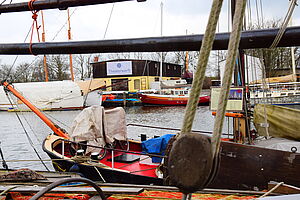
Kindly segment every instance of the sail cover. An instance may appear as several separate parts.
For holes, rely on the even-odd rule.
[[[254,109],[254,123],[257,130],[260,135],[267,136],[265,125],[265,120],[264,107],[265,105],[268,127],[269,125],[268,130],[270,136],[298,140],[300,140],[299,123],[300,125],[300,110],[284,107],[283,106],[269,105],[257,104]]]
[[[127,132],[125,116],[125,112],[123,108],[119,107],[112,109],[108,110],[104,110],[103,106],[92,106],[82,110],[74,120],[69,134],[72,140],[76,142],[80,142],[87,141],[88,146],[89,145],[99,146],[103,147],[107,144],[112,144],[116,140],[127,140]],[[99,149],[95,149],[89,147],[86,152],[87,153],[95,151],[99,151]]]

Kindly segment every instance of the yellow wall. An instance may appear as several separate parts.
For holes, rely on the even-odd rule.
[[[124,77],[106,78],[96,78],[102,80],[106,82],[106,86],[110,86],[112,82],[111,80],[114,79],[125,79],[127,78],[129,80],[128,83],[129,92],[135,92],[139,90],[135,89],[134,88],[134,80],[140,80],[140,90],[145,89],[145,90],[150,89],[150,83],[155,81],[155,78],[160,78],[157,76],[138,76],[134,77]],[[163,77],[163,80],[179,79],[180,78],[174,77]],[[142,83],[143,79],[145,80],[144,82],[145,87],[143,88],[142,87]],[[105,91],[112,91],[112,88],[110,87]]]

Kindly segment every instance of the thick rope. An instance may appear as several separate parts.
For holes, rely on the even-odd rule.
[[[199,99],[199,96],[201,92],[205,76],[206,67],[207,67],[208,60],[213,43],[215,35],[217,25],[222,5],[223,0],[214,0],[212,6],[208,22],[204,36],[200,51],[197,67],[194,78],[189,98],[186,109],[182,127],[181,134],[191,133],[192,126],[194,119]]]
[[[294,10],[296,5],[297,5],[297,0],[291,0],[290,3],[289,8],[283,22],[279,31],[276,36],[276,37],[273,42],[271,46],[268,48],[272,48],[270,49],[277,47],[277,46],[281,39],[288,25],[288,23],[289,23]]]
[[[284,182],[281,182],[276,185],[270,190],[258,198],[262,198],[269,195],[270,194],[280,186],[284,184]]]
[[[236,10],[234,16],[233,23],[233,27],[229,42],[227,60],[226,58],[225,72],[223,77],[223,81],[221,90],[218,103],[218,107],[215,121],[212,139],[212,152],[214,157],[218,154],[220,145],[220,141],[225,113],[228,99],[229,92],[232,80],[232,76],[234,69],[235,64],[235,60],[237,55],[241,32],[242,30],[242,25],[245,12],[246,2],[248,1],[244,0],[242,1],[236,1]]]

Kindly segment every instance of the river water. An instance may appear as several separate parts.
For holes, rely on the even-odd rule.
[[[40,162],[35,150],[36,150],[49,169],[53,170],[51,163],[47,154],[42,151],[42,142],[48,134],[52,132],[33,112],[0,112],[0,122],[1,148],[3,152],[4,158],[7,162],[9,168],[29,168],[35,170],[46,170],[45,166]],[[179,128],[182,126],[185,109],[184,106],[169,107],[165,106],[160,107],[150,106],[137,106],[125,108],[127,124],[131,123],[143,125],[163,127],[174,128]],[[198,106],[193,126],[193,130],[212,131],[214,119],[208,106]],[[71,125],[73,120],[80,111],[53,111],[49,112],[44,112],[49,118],[60,126],[68,131]],[[149,139],[155,135],[160,135],[171,132],[174,133],[177,131],[143,128],[145,127],[127,126],[128,138],[140,140],[140,134],[146,134]],[[229,132],[225,121],[224,125],[223,132]]]

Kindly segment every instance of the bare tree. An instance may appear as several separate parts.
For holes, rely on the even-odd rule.
[[[74,68],[76,75],[78,75],[81,80],[84,80],[86,78],[90,78],[92,74],[92,67],[90,63],[92,62],[92,58],[95,57],[101,58],[101,55],[92,55],[94,54],[84,55],[80,54],[75,56],[75,60],[76,66]]]
[[[66,80],[70,79],[69,66],[69,65],[67,62],[68,58],[66,56],[62,55],[52,55],[49,62],[49,80]]]
[[[28,82],[32,80],[31,78],[32,72],[32,66],[28,63],[23,63],[19,64],[16,68],[15,75],[15,82]]]
[[[31,71],[31,81],[35,81],[40,82],[45,81],[45,74],[44,70],[43,61],[44,60],[40,59],[35,62],[34,63],[30,69]],[[48,70],[49,72],[49,68],[48,66]]]
[[[0,67],[0,79],[3,80],[8,80],[14,82],[15,79],[13,78],[15,77],[14,73],[15,73],[12,67],[12,66],[6,64],[2,64]]]

